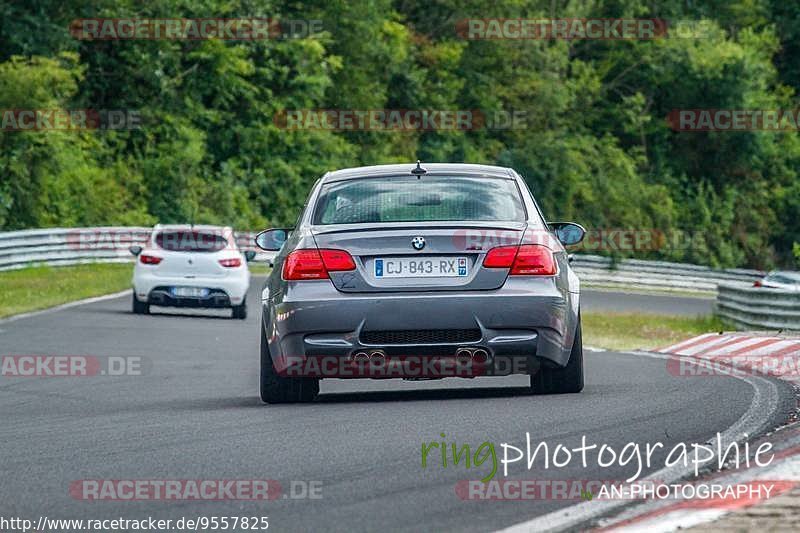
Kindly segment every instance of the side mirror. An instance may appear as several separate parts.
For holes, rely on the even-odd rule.
[[[280,250],[283,244],[288,239],[289,230],[276,228],[263,231],[256,236],[255,243],[260,249],[267,251],[276,251]]]
[[[585,236],[586,230],[581,225],[570,222],[556,222],[548,225],[551,231],[554,232],[559,241],[565,246],[575,245],[581,242]]]
[[[130,253],[134,256],[138,256],[142,251],[142,247],[137,245],[134,245],[129,247],[129,249]]]
[[[244,256],[247,262],[251,262],[255,257],[256,256],[256,252],[252,250],[248,250],[244,252]]]

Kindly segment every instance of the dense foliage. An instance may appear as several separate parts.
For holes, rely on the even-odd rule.
[[[0,109],[138,109],[144,125],[139,130],[0,132],[0,230],[35,227],[194,221],[229,224],[246,229],[293,222],[311,183],[327,169],[412,160],[491,163],[514,167],[525,176],[550,219],[574,219],[591,228],[656,228],[673,237],[673,245],[640,255],[726,266],[791,265],[800,227],[800,141],[797,132],[675,132],[665,122],[670,110],[681,108],[779,109],[796,107],[800,75],[799,6],[778,0],[649,0],[317,0],[305,1],[251,0],[0,0]],[[80,17],[257,17],[322,20],[323,33],[306,38],[247,41],[195,40],[90,41],[71,37],[69,22]],[[616,41],[518,40],[465,40],[456,33],[456,22],[469,17],[632,17],[707,21],[703,37]],[[286,131],[272,120],[282,109],[348,109],[480,109],[489,114],[501,110],[524,111],[525,127],[468,131]]]

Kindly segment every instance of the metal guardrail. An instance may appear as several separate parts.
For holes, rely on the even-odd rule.
[[[152,232],[152,228],[142,227],[98,227],[94,228],[58,228],[0,232],[0,270],[15,269],[33,265],[65,265],[96,262],[132,262],[133,258],[128,249],[131,245],[143,245]],[[256,261],[267,261],[272,255],[256,249],[253,241],[256,233],[248,231],[235,232],[237,243],[242,250],[257,250]]]
[[[716,307],[716,313],[726,321],[741,329],[760,329],[800,331],[800,292],[749,286],[744,284],[725,283],[719,285]]]
[[[719,284],[729,282],[751,283],[755,280],[763,277],[764,273],[756,270],[736,269],[715,269],[705,266],[674,262],[627,259],[614,263],[611,258],[594,255],[575,255],[572,264],[583,283],[587,285],[600,285],[614,288],[643,289],[677,292],[695,292],[711,295],[715,294]]]
[[[0,270],[14,269],[37,264],[64,265],[93,262],[128,262],[134,260],[128,249],[131,245],[144,243],[152,231],[150,227],[109,227],[88,228],[56,228],[0,232]],[[667,291],[685,291],[715,294],[718,283],[731,282],[750,282],[761,277],[762,273],[752,270],[732,269],[722,270],[690,264],[627,259],[614,263],[610,258],[596,255],[575,255],[572,264],[582,281],[588,285],[599,285],[629,289],[645,289]],[[237,231],[235,235],[240,249],[257,251],[256,261],[266,261],[275,256],[256,249],[253,241],[256,231]]]

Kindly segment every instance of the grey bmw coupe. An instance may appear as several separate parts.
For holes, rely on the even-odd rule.
[[[517,374],[528,374],[533,394],[577,393],[584,387],[580,316],[579,281],[570,266],[565,246],[581,242],[585,229],[574,223],[547,223],[523,178],[510,168],[469,164],[423,164],[417,163],[345,169],[327,173],[315,183],[295,227],[265,230],[255,240],[261,249],[278,252],[262,294],[261,349],[261,399],[269,403],[312,401],[318,393],[320,378],[376,378],[432,379]]]

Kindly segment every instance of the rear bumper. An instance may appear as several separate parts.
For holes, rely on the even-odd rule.
[[[229,308],[232,304],[229,296],[223,291],[218,289],[210,291],[209,295],[205,298],[183,297],[176,297],[171,294],[167,287],[157,287],[149,293],[147,301],[150,305],[177,307],[200,308]]]
[[[487,291],[468,291],[367,294],[341,293],[327,280],[311,281],[289,284],[286,293],[264,300],[264,326],[272,359],[327,356],[347,358],[358,352],[380,350],[388,356],[453,356],[459,347],[480,348],[487,350],[493,359],[504,357],[527,357],[562,367],[567,363],[574,338],[578,309],[578,294],[558,289],[554,279],[509,279],[501,289]],[[474,330],[480,334],[462,339],[441,337],[444,342],[420,342],[411,335],[413,342],[381,341],[381,333],[398,331],[451,332],[455,330]]]
[[[224,277],[198,277],[194,278],[155,276],[148,272],[135,272],[133,280],[134,293],[139,301],[145,301],[153,305],[181,307],[208,308],[222,308],[243,304],[249,285],[249,273],[245,268],[240,271],[231,273]],[[175,297],[169,291],[169,287],[194,287],[210,289],[209,295],[205,298],[193,298]]]

